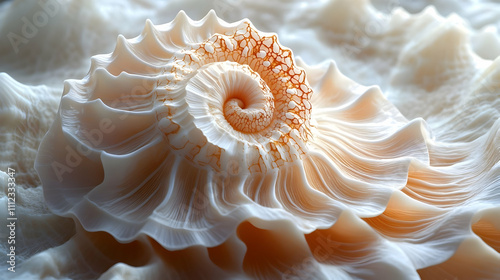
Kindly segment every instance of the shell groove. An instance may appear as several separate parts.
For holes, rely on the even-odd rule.
[[[426,160],[425,141],[414,141],[410,146],[392,147],[393,151],[367,152],[378,145],[381,149],[402,137],[394,129],[414,130],[418,134],[418,124],[407,128],[401,126],[405,121],[393,107],[389,110],[391,118],[400,120],[400,125],[373,124],[371,119],[379,113],[375,106],[370,113],[350,117],[331,109],[318,114],[338,115],[337,119],[318,117],[317,128],[312,125],[313,95],[304,70],[297,66],[290,50],[280,46],[276,36],[258,31],[247,20],[231,24],[220,21],[212,12],[199,22],[193,22],[181,12],[172,23],[155,27],[149,21],[142,36],[129,40],[120,37],[114,54],[95,57],[89,76],[81,81],[73,81],[66,88],[57,120],[49,132],[39,153],[37,168],[44,184],[45,197],[52,210],[59,215],[75,215],[86,230],[105,230],[119,240],[130,241],[140,234],[147,234],[169,249],[178,249],[197,244],[212,246],[222,243],[242,221],[255,216],[263,220],[286,219],[293,221],[305,232],[333,224],[342,210],[347,207],[363,216],[382,212],[394,188],[399,188],[405,184],[410,156]],[[354,100],[345,100],[347,107],[371,106],[367,102],[383,102],[379,91],[371,89]],[[387,161],[381,168],[355,169],[351,167],[381,156]],[[357,131],[345,126],[342,119],[373,125]],[[378,180],[391,172],[390,185]],[[329,94],[319,89],[319,100]],[[329,102],[319,102],[318,107],[325,107]],[[330,79],[331,72],[327,72],[324,79]]]
[[[83,80],[67,82],[56,119],[39,149],[36,167],[42,181],[47,204],[57,215],[74,217],[83,228],[78,228],[77,241],[100,240],[99,234],[89,233],[99,231],[115,243],[139,242],[143,249],[161,256],[160,266],[183,254],[192,262],[200,260],[207,264],[202,271],[230,279],[228,270],[256,277],[263,275],[276,278],[308,259],[307,269],[320,267],[335,275],[363,278],[380,267],[390,267],[390,275],[416,280],[418,270],[445,262],[470,233],[473,214],[483,201],[474,188],[493,193],[499,188],[490,182],[498,182],[498,153],[487,156],[498,141],[498,124],[473,147],[465,145],[447,146],[432,140],[425,121],[419,118],[409,121],[385,98],[378,87],[362,87],[340,74],[335,63],[311,68],[295,58],[290,50],[280,46],[276,36],[256,30],[248,20],[232,23],[222,22],[212,12],[200,21],[191,21],[182,11],[172,23],[156,26],[149,22],[140,37],[128,40],[120,36],[113,54],[94,56],[89,74]],[[489,222],[487,218],[473,229],[483,236],[488,236]],[[488,158],[487,163],[477,168],[468,168],[468,163],[477,161],[477,157]],[[237,260],[229,269],[224,261],[233,257]],[[467,206],[454,211],[447,210],[461,203]],[[436,255],[432,258],[421,257],[430,251]],[[461,157],[449,158],[450,149]],[[447,200],[450,191],[460,194]],[[267,254],[266,248],[272,246],[274,254]],[[360,235],[347,236],[345,232],[356,232]],[[327,272],[317,270],[319,278]],[[190,269],[180,267],[180,274]]]

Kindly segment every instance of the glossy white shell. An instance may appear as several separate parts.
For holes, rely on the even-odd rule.
[[[120,277],[157,278],[302,278],[425,279],[462,277],[496,279],[500,272],[499,237],[500,139],[498,84],[498,61],[480,59],[495,55],[478,42],[490,35],[471,30],[452,17],[445,20],[432,7],[415,16],[398,9],[389,16],[380,14],[365,1],[339,1],[314,2],[307,7],[293,1],[281,3],[281,11],[275,11],[264,1],[243,2],[244,10],[233,8],[225,18],[248,16],[257,27],[278,32],[279,40],[310,64],[333,58],[318,66],[309,66],[301,59],[292,58],[300,84],[312,90],[306,98],[291,102],[297,91],[276,86],[263,72],[268,64],[246,66],[241,60],[214,62],[202,54],[197,66],[186,63],[185,52],[203,49],[206,53],[219,52],[210,38],[228,39],[252,25],[246,20],[228,24],[212,13],[197,22],[180,13],[172,23],[155,26],[148,21],[141,36],[128,40],[120,36],[113,54],[94,56],[88,77],[67,81],[57,114],[57,84],[62,83],[63,73],[82,73],[94,45],[67,39],[77,48],[68,52],[82,58],[82,67],[57,63],[32,75],[4,54],[0,58],[12,76],[26,84],[45,80],[48,87],[34,87],[19,83],[6,74],[0,75],[2,102],[1,112],[9,122],[2,124],[5,149],[1,168],[17,162],[19,217],[33,224],[42,237],[34,243],[30,226],[21,226],[17,237],[27,250],[18,252],[23,259],[18,279],[48,275],[55,277],[104,278]],[[227,112],[235,112],[243,97],[229,104],[234,87],[252,97],[252,114],[269,117],[265,124],[236,129]],[[77,227],[70,226],[71,220],[53,216],[42,206],[40,181],[33,170],[34,153],[51,121],[55,120],[40,146],[36,165],[48,208],[58,215],[73,218]],[[75,10],[98,11],[95,5],[69,2],[61,5],[51,24]],[[19,50],[28,62],[32,53],[51,54],[39,44],[29,44]],[[94,19],[82,22],[106,22],[98,13],[79,14]],[[269,52],[249,52],[241,46],[240,54],[259,58]],[[12,149],[19,138],[25,139],[25,147]],[[102,27],[93,33],[113,34],[113,30]],[[111,46],[107,35],[96,45]],[[3,42],[0,50],[11,50],[9,43]],[[158,4],[156,13],[170,10]],[[266,14],[277,16],[272,20],[264,20]],[[190,10],[203,14],[201,6]],[[379,1],[375,5],[383,10],[385,6]],[[358,83],[380,85],[366,87]],[[473,45],[470,38],[479,38]]]

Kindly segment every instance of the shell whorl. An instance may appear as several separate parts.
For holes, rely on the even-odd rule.
[[[217,170],[225,169],[224,164],[229,159],[235,160],[251,172],[260,172],[281,166],[285,163],[298,159],[303,152],[310,133],[311,99],[312,91],[306,80],[305,71],[295,66],[291,51],[280,46],[275,35],[266,35],[259,32],[248,22],[242,22],[233,33],[213,35],[204,41],[179,50],[175,53],[165,70],[166,78],[158,88],[164,91],[166,96],[164,105],[169,113],[159,116],[160,127],[168,139],[176,143],[183,142],[174,135],[180,132],[180,123],[191,116],[196,128],[188,126],[181,127],[193,135],[198,135],[184,142],[188,147],[197,147],[183,152],[199,165],[209,164]],[[179,103],[184,98],[186,102],[186,106],[189,116],[172,109],[183,107]],[[210,162],[204,161],[207,157],[217,159]]]
[[[231,62],[216,62],[203,67],[198,72],[188,83],[186,89],[188,102],[191,108],[205,105],[208,110],[203,113],[216,114],[222,114],[225,120],[237,131],[245,133],[257,133],[262,131],[270,125],[275,113],[274,97],[266,83],[261,79],[259,74],[246,65],[242,65]],[[197,112],[192,112],[193,115]]]
[[[283,181],[294,180],[291,174],[304,179],[301,166],[307,159],[312,142],[311,105],[312,90],[307,81],[305,71],[296,66],[290,50],[280,46],[276,35],[258,32],[248,20],[232,23],[223,22],[212,12],[200,21],[193,21],[181,12],[171,23],[154,26],[149,20],[142,35],[128,40],[120,35],[113,54],[94,56],[88,76],[79,81],[73,80],[66,84],[57,118],[40,148],[37,168],[44,185],[44,195],[51,210],[58,215],[76,217],[87,231],[105,231],[121,242],[131,241],[141,234],[146,234],[171,251],[195,245],[214,246],[226,240],[240,222],[254,215],[263,217],[283,212],[283,196],[271,195],[267,198],[258,198],[279,185],[291,186]],[[288,218],[301,221],[301,226],[310,230],[310,225],[285,213]]]

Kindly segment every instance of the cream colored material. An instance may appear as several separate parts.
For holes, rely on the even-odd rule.
[[[474,53],[469,42],[469,30],[457,20],[441,18],[432,7],[415,16],[398,9],[386,18],[366,1],[333,0],[313,2],[309,5],[292,1],[279,2],[285,12],[269,10],[277,16],[266,22],[259,13],[271,9],[266,1],[242,1],[251,20],[225,22],[212,11],[197,22],[181,11],[172,22],[156,26],[149,19],[140,35],[131,39],[119,36],[113,53],[91,57],[90,71],[84,78],[66,81],[57,111],[57,84],[63,75],[47,78],[47,87],[37,87],[21,84],[7,74],[0,74],[0,86],[3,146],[1,167],[18,163],[18,215],[24,221],[17,234],[20,245],[17,279],[43,278],[72,279],[439,279],[456,277],[470,279],[497,279],[500,275],[500,165],[500,122],[498,118],[498,61],[483,60]],[[82,4],[80,17],[98,18],[104,22],[106,13],[85,14],[96,6],[69,1],[58,8],[69,12]],[[0,55],[0,60],[14,69],[11,74],[26,83],[39,81],[43,75],[23,74],[12,60]],[[354,36],[361,25],[372,42],[367,45]],[[293,22],[294,32],[275,23],[299,17]],[[262,32],[259,27],[274,23],[278,34]],[[351,55],[337,56],[341,45],[353,48]],[[329,60],[313,67],[295,54],[311,60]],[[26,147],[12,152],[18,138],[24,138]],[[65,72],[67,65],[54,64],[53,73]],[[358,82],[381,81],[379,86],[363,86]],[[102,25],[102,34],[112,33],[111,25]],[[83,57],[90,55],[86,47],[77,52]],[[1,182],[6,182],[8,175],[0,171]],[[38,48],[19,50],[27,55]],[[109,45],[107,35],[98,44]],[[201,3],[191,11],[204,11]],[[83,66],[71,68],[80,74]],[[231,17],[243,12],[235,8]],[[472,119],[460,119],[469,113]]]

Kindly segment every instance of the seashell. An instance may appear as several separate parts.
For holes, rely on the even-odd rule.
[[[172,23],[155,26],[149,20],[140,36],[128,40],[120,35],[113,54],[93,56],[89,74],[81,80],[67,80],[56,117],[38,150],[35,167],[43,184],[43,202],[38,177],[32,172],[33,154],[55,111],[56,89],[23,85],[0,73],[1,114],[9,121],[0,125],[7,149],[24,137],[27,148],[15,153],[2,153],[2,162],[19,162],[19,219],[23,221],[18,230],[19,258],[17,279],[60,278],[91,279],[134,278],[149,279],[426,279],[462,277],[474,279],[496,279],[500,272],[498,216],[500,161],[497,87],[498,63],[479,59],[470,47],[469,28],[439,16],[433,7],[415,16],[398,9],[386,20],[366,1],[331,0],[315,2],[301,10],[296,2],[281,3],[285,15],[263,23],[266,16],[255,13],[276,4],[262,1],[242,4],[254,23],[279,33],[261,33],[248,19],[228,24],[211,12],[200,21],[193,21],[181,11]],[[24,84],[54,76],[46,84],[56,84],[67,67],[79,74],[87,65],[71,67],[57,64],[51,71],[23,76],[23,68],[10,72]],[[325,54],[336,59],[313,67],[296,57],[297,53],[321,60]],[[355,55],[338,59],[336,50],[346,45],[356,46]],[[51,51],[39,45],[21,50],[25,54]],[[71,6],[91,10],[97,5],[74,2]],[[115,30],[111,23],[95,34],[111,34]],[[105,12],[83,16],[106,21]],[[386,97],[378,86],[364,87],[375,80],[390,95]],[[76,44],[79,51],[94,42],[90,36],[88,42]],[[365,30],[371,44],[356,38]],[[297,21],[282,29],[278,23],[292,19]],[[170,4],[156,4],[153,16]],[[0,181],[6,182],[8,175],[0,170]],[[323,21],[333,11],[339,16]],[[105,35],[98,45],[109,45]],[[433,109],[448,104],[443,113]],[[58,216],[48,214],[44,204]],[[314,43],[296,43],[310,38]],[[461,112],[455,105],[470,108]],[[293,47],[294,52],[279,43]],[[8,129],[17,126],[15,134]],[[64,43],[59,48],[70,50]]]
[[[193,245],[216,246],[225,241],[241,222],[252,217],[268,220],[285,219],[293,221],[304,232],[331,226],[347,204],[359,216],[373,216],[382,212],[394,189],[400,189],[405,185],[411,157],[427,162],[424,124],[419,120],[408,124],[395,108],[390,106],[377,88],[359,88],[357,94],[336,93],[334,102],[323,97],[333,86],[329,80],[333,70],[327,71],[322,81],[324,88],[317,92],[318,99],[314,100],[304,70],[297,66],[290,50],[280,46],[276,36],[257,31],[248,20],[230,24],[220,21],[212,11],[200,22],[194,22],[181,12],[172,23],[155,27],[149,21],[141,36],[128,41],[120,36],[114,54],[95,57],[89,75],[81,81],[72,81],[66,85],[57,117],[40,147],[36,167],[44,186],[45,199],[51,210],[62,216],[75,216],[87,231],[107,231],[121,242],[130,242],[142,234],[148,235],[169,250],[183,249]],[[412,134],[412,142],[400,146],[395,144]],[[343,121],[357,122],[363,129],[348,127]],[[383,106],[386,113],[381,117],[375,104]],[[316,117],[312,117],[313,106],[319,109]],[[385,164],[375,164],[382,158]]]

